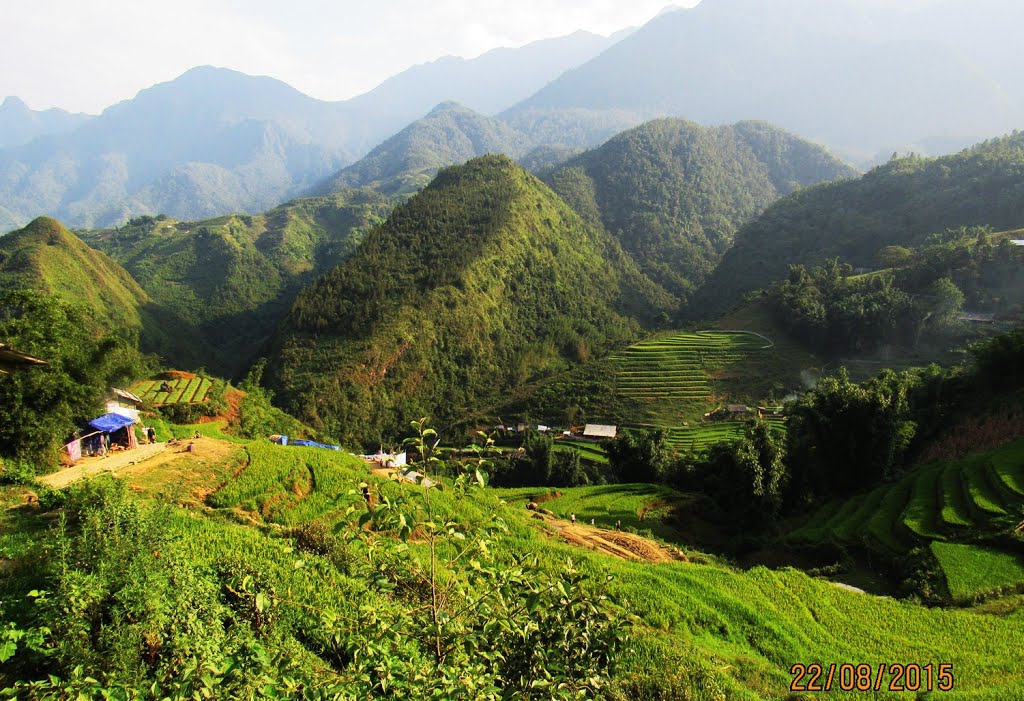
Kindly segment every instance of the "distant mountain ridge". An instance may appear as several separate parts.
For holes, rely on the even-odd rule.
[[[753,0],[705,0],[694,8],[664,13],[585,64],[566,73],[502,115],[509,121],[563,110],[681,116],[707,125],[754,118],[771,122],[861,160],[870,160],[880,152],[930,146],[945,152],[1016,127],[1024,118],[1024,92],[1018,73],[1000,67],[992,41],[973,37],[959,42],[946,37],[962,36],[958,23],[965,22],[991,36],[1005,36],[1024,19],[1024,9],[1005,2],[968,3],[963,0],[936,4],[912,13],[890,4],[883,9],[850,1],[786,0],[770,3]]]
[[[170,211],[183,218],[197,219],[226,212],[265,210],[308,187],[350,159],[344,146],[345,130],[336,105],[314,100],[278,81],[208,67],[191,70],[176,80],[142,91],[135,99],[117,104],[70,133],[37,139],[26,145],[0,151],[0,204],[16,216],[43,210],[77,227],[90,228],[118,223],[136,215]]]
[[[618,41],[632,30],[625,30],[607,37],[579,30],[567,36],[533,42],[518,48],[496,48],[474,59],[447,56],[432,62],[412,67],[388,79],[372,90],[344,102],[354,122],[367,128],[363,148],[356,148],[356,152],[368,150],[443,102],[454,102],[482,115],[495,115],[529,96],[567,70],[584,63]]]
[[[496,49],[474,59],[445,58],[398,74],[367,93],[347,101],[325,102],[306,96],[280,81],[207,66],[192,69],[174,80],[154,86],[73,128],[33,141],[14,134],[0,145],[0,234],[26,223],[30,218],[45,213],[80,228],[111,226],[135,216],[165,213],[180,219],[200,219],[234,212],[255,213],[304,193],[437,105],[453,99],[495,112],[526,96],[569,67],[584,62],[618,39],[580,32],[568,36],[535,42],[516,49]],[[13,114],[20,101],[13,100],[6,110]],[[4,134],[4,113],[0,111],[0,134]]]
[[[8,95],[0,105],[0,149],[16,146],[28,143],[37,137],[68,132],[92,118],[91,115],[72,113],[56,108],[38,111],[32,110],[19,98]]]
[[[524,155],[532,145],[530,139],[495,118],[487,117],[454,102],[446,102],[437,106],[428,114],[385,141],[358,162],[347,167],[314,190],[314,194],[322,194],[350,187],[371,187],[386,194],[409,194],[425,187],[441,168],[463,163],[473,158],[490,153],[501,153],[514,158]]]
[[[407,70],[361,96],[340,103],[314,100],[276,81],[204,66],[145,91],[66,132],[44,134],[26,121],[15,100],[6,106],[8,121],[21,123],[0,146],[0,232],[21,226],[43,212],[78,228],[113,225],[139,215],[168,214],[180,219],[201,219],[233,212],[255,213],[310,191],[440,104],[454,100],[481,114],[500,110],[497,119],[526,139],[529,146],[595,147],[616,134],[659,116],[675,116],[706,125],[763,120],[825,145],[854,164],[877,164],[894,152],[946,153],[1024,124],[1024,57],[1014,51],[1016,27],[1024,25],[1024,4],[997,0],[949,0],[912,6],[880,2],[797,0],[704,0],[694,8],[666,11],[632,33],[604,38],[582,32],[513,49],[497,49],[475,59],[446,58]],[[453,141],[434,153],[450,149],[453,156],[411,164],[418,183],[435,168],[491,149],[452,147]],[[70,123],[65,115],[53,114],[61,131]],[[388,179],[358,177],[355,182],[383,182]],[[41,113],[29,113],[30,121],[43,122]]]

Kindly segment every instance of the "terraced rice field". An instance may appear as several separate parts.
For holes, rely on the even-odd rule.
[[[742,421],[722,421],[692,426],[668,428],[668,444],[675,450],[686,452],[701,452],[718,443],[735,441],[742,437],[746,427],[746,423]],[[785,422],[780,418],[769,418],[768,421],[773,430],[781,433],[785,431]]]
[[[1024,493],[1017,490],[1024,482],[1024,441],[1016,441],[997,450],[956,460],[927,465],[898,481],[840,503],[826,505],[788,537],[795,542],[814,543],[826,541],[854,544],[868,543],[891,554],[901,554],[918,544],[947,545],[988,535],[1005,536],[1024,518]],[[961,544],[954,548],[939,548],[952,595],[965,596],[1007,584],[1006,573],[1019,571],[1007,564],[1020,556],[998,551],[970,552],[964,548],[979,548],[973,544]],[[1018,570],[1024,573],[1024,561]]]
[[[656,402],[705,401],[714,389],[710,373],[742,360],[745,354],[763,348],[771,343],[759,335],[737,332],[719,333],[699,332],[695,333],[680,333],[639,343],[612,357],[617,367],[616,380],[616,392],[624,397]]]
[[[607,454],[600,444],[584,441],[579,441],[568,439],[559,439],[554,442],[554,448],[555,452],[573,450],[579,453],[582,460],[598,463],[606,464],[608,460]]]
[[[657,426],[668,430],[668,442],[674,449],[682,451],[701,451],[717,443],[734,441],[742,435],[743,421],[709,422],[691,426],[680,426],[685,420],[697,420],[707,411],[725,401],[719,396],[718,379],[755,354],[771,346],[771,341],[757,334],[744,332],[707,332],[677,333],[639,343],[611,357],[615,368],[615,391],[618,396],[640,402],[646,407],[645,415],[637,418],[636,426]],[[779,430],[784,430],[781,421],[776,421]]]
[[[1024,480],[1024,441],[1017,441],[997,450],[953,461],[936,463],[925,466],[899,481],[847,500],[840,509],[830,504],[790,536],[797,540],[810,541],[832,540],[851,541],[864,537],[865,526],[870,537],[890,550],[899,552],[921,541],[952,541],[981,532],[999,531],[1014,526],[1024,517],[1024,496],[1010,487]]]
[[[133,385],[131,391],[144,401],[158,406],[181,403],[204,403],[212,386],[212,380],[202,377],[180,378],[169,380],[146,380]],[[164,392],[160,389],[165,382],[171,387],[171,392]]]

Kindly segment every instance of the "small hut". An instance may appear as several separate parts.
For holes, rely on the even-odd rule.
[[[134,430],[135,420],[130,417],[115,413],[108,413],[89,421],[86,428],[92,431],[72,443],[79,442],[79,454],[91,455],[106,454],[108,450],[120,449],[124,450],[135,449],[138,445]]]

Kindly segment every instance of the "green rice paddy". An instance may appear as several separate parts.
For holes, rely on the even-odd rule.
[[[147,380],[134,384],[130,390],[145,402],[156,405],[165,405],[181,403],[205,403],[213,382],[209,378],[201,377],[189,378],[179,378],[168,380]],[[161,388],[165,383],[171,388],[171,392],[162,392]]]
[[[964,597],[1024,580],[1024,562],[1016,551],[1024,552],[1020,542],[1011,536],[1014,526],[1024,518],[1024,496],[1013,488],[1024,481],[1024,441],[1016,441],[997,450],[950,461],[928,464],[900,480],[843,502],[826,505],[788,537],[795,543],[833,542],[843,544],[866,544],[893,555],[903,554],[916,545],[929,545],[942,565],[952,596]],[[1004,550],[978,547],[978,538],[989,538],[1005,544]]]

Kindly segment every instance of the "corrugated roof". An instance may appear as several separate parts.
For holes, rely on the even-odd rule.
[[[617,427],[613,425],[586,424],[584,429],[583,436],[590,437],[615,438],[617,431]]]
[[[46,361],[36,358],[20,352],[12,348],[7,344],[0,342],[0,373],[6,373],[13,369],[21,367],[29,367],[47,365]]]
[[[141,404],[142,400],[138,397],[132,393],[118,388],[111,388],[114,395],[118,397],[137,404]]]

